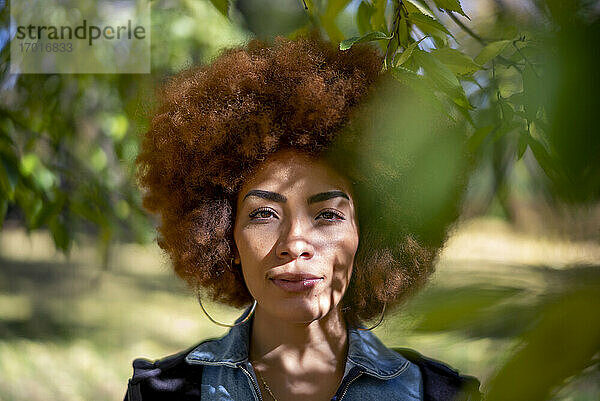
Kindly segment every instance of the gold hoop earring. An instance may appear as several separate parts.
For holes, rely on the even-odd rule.
[[[383,320],[386,307],[386,303],[384,301],[384,303],[381,315],[379,321],[373,326],[369,328],[365,328],[357,327],[358,330],[364,331],[368,331],[372,330],[377,327],[381,324]]]
[[[257,304],[256,300],[253,301],[253,304],[249,312],[245,318],[244,316],[244,319],[237,323],[233,324],[228,324],[219,322],[212,318],[205,309],[202,303],[200,295],[198,295],[198,301],[202,310],[211,322],[223,327],[235,327],[240,325],[248,321],[254,312]]]

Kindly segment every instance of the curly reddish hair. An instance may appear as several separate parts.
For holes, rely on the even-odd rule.
[[[292,40],[277,36],[272,44],[254,39],[245,46],[226,49],[208,65],[192,67],[171,77],[158,90],[158,105],[147,131],[142,138],[140,152],[136,159],[138,184],[143,190],[143,205],[149,212],[160,215],[157,240],[159,246],[170,256],[175,272],[195,290],[206,289],[212,299],[236,307],[241,307],[253,301],[240,270],[232,265],[234,243],[232,235],[237,195],[243,183],[269,154],[288,148],[325,158],[355,184],[356,201],[361,233],[352,277],[342,303],[345,318],[356,325],[379,316],[385,303],[391,308],[422,285],[433,270],[433,262],[441,241],[431,244],[422,243],[411,233],[399,232],[391,239],[360,210],[367,209],[374,196],[365,179],[370,175],[352,168],[352,160],[346,159],[357,152],[348,149],[360,143],[360,129],[350,129],[352,118],[381,79],[382,56],[372,45],[358,44],[344,52],[314,34]]]

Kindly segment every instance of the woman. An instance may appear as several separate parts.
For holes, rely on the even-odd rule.
[[[160,105],[143,140],[137,161],[140,187],[144,188],[144,208],[161,216],[158,243],[170,256],[176,273],[205,297],[236,307],[249,306],[223,338],[203,342],[183,352],[154,362],[136,359],[125,400],[367,400],[371,399],[418,400],[474,399],[479,395],[477,382],[411,350],[389,350],[363,324],[378,319],[424,283],[433,269],[433,261],[440,244],[422,243],[409,233],[390,232],[391,225],[371,217],[383,198],[373,186],[371,169],[357,160],[364,144],[353,118],[380,80],[381,55],[369,45],[359,45],[343,53],[314,35],[293,40],[277,38],[272,46],[253,40],[245,47],[226,50],[208,66],[192,68],[172,77],[160,94]]]

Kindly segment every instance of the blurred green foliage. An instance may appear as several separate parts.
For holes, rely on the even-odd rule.
[[[138,151],[139,136],[146,125],[155,88],[163,77],[193,63],[206,61],[225,46],[242,42],[247,35],[232,24],[207,2],[183,1],[179,2],[153,2],[152,23],[152,75],[113,74],[101,75],[80,74],[74,75],[9,75],[9,12],[5,2],[1,2],[0,16],[4,41],[1,50],[0,83],[2,89],[0,107],[0,225],[4,220],[9,207],[29,231],[44,227],[51,231],[57,249],[68,254],[77,232],[88,232],[96,236],[103,267],[108,267],[111,243],[122,240],[144,243],[153,240],[153,226],[141,207],[141,197],[133,181],[134,171],[133,162]]]
[[[528,0],[528,14],[495,0],[493,18],[478,19],[468,15],[478,4],[449,0],[278,1],[250,0],[156,0],[152,2],[152,75],[10,75],[8,69],[10,34],[7,1],[0,2],[0,224],[9,216],[31,231],[46,227],[52,234],[56,248],[68,254],[77,233],[90,232],[96,237],[104,268],[109,265],[110,245],[117,241],[150,242],[154,235],[152,222],[144,213],[134,181],[133,161],[152,106],[153,91],[162,78],[189,65],[208,61],[224,47],[240,44],[251,37],[270,38],[278,34],[292,37],[315,28],[343,49],[364,41],[375,41],[385,55],[384,70],[423,99],[431,109],[465,125],[466,148],[475,162],[472,176],[491,170],[492,185],[480,213],[485,212],[495,198],[511,217],[507,201],[508,177],[519,161],[525,160],[533,188],[553,204],[591,205],[600,201],[600,138],[597,134],[597,113],[600,108],[600,78],[597,72],[600,15],[596,1]],[[418,330],[430,332],[460,330],[476,336],[517,336],[522,343],[489,384],[489,400],[546,399],[572,376],[599,367],[600,329],[595,311],[599,301],[597,267],[571,269],[564,282],[532,303],[509,303],[525,293],[516,287],[458,288],[439,296],[451,302],[435,302],[424,308]],[[451,165],[440,177],[426,169],[414,180],[431,183],[429,193],[405,194],[413,203],[427,195],[427,207],[437,207],[434,202],[458,195],[442,185],[453,178]],[[381,117],[380,126],[390,127],[389,133],[402,132],[405,122]],[[465,168],[453,152],[445,160],[457,169]],[[425,109],[409,125],[429,122]],[[456,136],[439,141],[442,154],[445,144],[456,144]],[[426,149],[435,148],[432,137],[422,138]],[[421,163],[434,165],[432,160],[424,158]]]

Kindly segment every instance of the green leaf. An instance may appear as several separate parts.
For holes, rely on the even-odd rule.
[[[486,45],[481,51],[478,56],[475,57],[474,62],[482,66],[500,54],[511,42],[510,40],[501,40],[499,41],[492,42]]]
[[[66,252],[69,248],[71,240],[69,233],[65,224],[61,222],[60,215],[55,215],[53,219],[51,219],[48,225],[52,235],[56,248]]]
[[[518,288],[504,287],[495,287],[483,288],[476,285],[469,285],[455,288],[437,289],[428,293],[428,299],[420,304],[418,309],[419,321],[414,329],[421,331],[443,331],[461,329],[473,324],[488,315],[490,308],[508,299],[522,291]],[[439,307],[440,303],[444,304],[443,308]]]
[[[479,148],[483,142],[486,137],[494,130],[494,125],[488,125],[479,128],[470,136],[467,142],[467,147],[470,152],[475,153]]]
[[[415,49],[419,44],[425,37],[423,37],[418,41],[411,43],[400,55],[397,61],[396,62],[395,66],[399,66],[405,63],[410,57]]]
[[[306,23],[308,24],[302,26],[288,34],[289,38],[294,40],[301,36],[305,36],[309,34],[310,33],[312,29],[310,23]]]
[[[501,111],[502,123],[502,124],[508,126],[512,124],[513,120],[514,120],[515,112],[511,104],[507,102],[503,101],[502,101],[500,102],[499,103]]]
[[[423,14],[432,18],[436,18],[427,4],[421,1],[417,0],[406,0],[404,3],[409,13],[417,12],[421,12]]]
[[[430,85],[427,84],[424,77],[408,69],[401,66],[390,68],[390,72],[393,78],[402,83],[405,84],[411,88],[423,99],[430,102],[437,111],[446,115],[453,120],[455,120],[453,116],[448,113],[448,108],[446,104],[442,103],[436,94],[435,94]]]
[[[336,22],[337,15],[347,6],[349,0],[332,0],[327,2],[327,7],[320,19],[322,25],[325,30],[331,41],[336,43],[341,41],[343,38],[343,34],[339,28]]]
[[[214,7],[222,14],[226,17],[228,18],[229,6],[229,1],[227,0],[210,0]]]
[[[462,9],[461,5],[459,0],[434,0],[434,2],[438,8],[443,9],[449,11],[454,11],[466,17],[466,15]]]
[[[385,32],[387,35],[388,29],[386,21],[385,14],[387,4],[387,0],[374,0],[373,2],[374,12],[371,18],[371,24],[373,28],[379,31]]]
[[[40,162],[38,156],[33,153],[27,153],[22,156],[20,166],[21,172],[24,176],[28,176],[32,175],[35,171],[37,166]]]
[[[44,225],[49,223],[49,221],[57,216],[64,207],[67,200],[68,195],[56,189],[54,193],[55,201],[47,201],[43,204],[41,209],[31,218],[31,228],[36,229]]]
[[[357,12],[357,24],[360,34],[363,35],[368,32],[372,31],[371,21],[371,17],[375,11],[374,7],[369,3],[365,1],[362,1],[359,6]]]
[[[435,49],[430,53],[433,55],[450,69],[454,73],[460,75],[470,75],[484,67],[474,62],[473,59],[461,52],[455,49],[444,47],[445,48]]]
[[[398,39],[397,37],[390,39],[389,45],[386,50],[386,57],[384,61],[386,69],[393,65],[393,60],[397,50],[399,48]]]
[[[341,41],[343,37],[343,34],[335,22],[335,18],[323,15],[320,19],[322,27],[324,28],[328,36],[330,41],[336,43]]]
[[[11,135],[14,135],[15,129],[14,124],[10,118],[0,119],[0,142],[2,142],[9,146],[13,146],[15,145]]]
[[[351,0],[329,0],[327,3],[327,7],[324,14],[329,15],[334,17],[336,16],[344,9],[345,9],[348,4]]]
[[[413,56],[418,64],[423,67],[427,76],[434,82],[438,89],[445,93],[457,106],[469,109],[474,109],[466,97],[463,88],[454,73],[440,61],[429,53],[418,49],[413,52]]]
[[[340,50],[347,50],[355,44],[363,42],[367,42],[377,40],[390,40],[394,36],[388,36],[383,32],[375,31],[377,32],[370,32],[364,35],[360,36],[355,36],[344,40],[340,42]]]
[[[18,205],[24,214],[25,218],[26,227],[28,231],[34,229],[35,216],[39,214],[43,207],[43,202],[40,196],[39,192],[28,189],[21,190],[18,188],[17,192],[18,196],[15,196]]]
[[[398,66],[390,69],[391,75],[395,78],[400,82],[407,84],[415,80],[421,80],[424,78],[413,71],[412,71],[403,67]]]
[[[474,108],[471,104],[471,108],[458,107],[457,109],[458,111],[472,127],[475,127],[476,125],[472,117],[469,113],[468,111],[471,109],[475,109]]]
[[[523,105],[525,101],[525,97],[523,91],[512,94],[508,97],[505,98],[505,100],[510,102],[516,105]]]
[[[480,90],[484,90],[484,87],[472,76],[462,76],[461,79],[463,81],[470,82],[477,86]]]
[[[129,126],[129,121],[125,114],[118,114],[110,116],[105,116],[104,121],[100,122],[108,136],[112,138],[115,142],[119,142],[123,140],[128,130]]]
[[[508,122],[503,120],[498,128],[495,132],[493,139],[494,143],[503,137],[504,137],[512,133],[517,129],[522,127],[522,121],[512,121]],[[507,107],[509,106],[504,106]]]
[[[398,39],[399,42],[401,47],[405,48],[409,46],[411,41],[410,36],[410,31],[409,22],[406,20],[400,20],[399,25],[397,29]]]
[[[535,73],[527,63],[522,71],[523,87],[523,105],[526,118],[530,121],[535,121],[537,118],[538,112],[547,100],[544,96],[545,90],[547,86]]]
[[[0,184],[4,189],[5,193],[7,193],[9,199],[12,199],[13,194],[17,185],[19,178],[19,173],[18,168],[12,158],[5,158],[0,155]]]
[[[558,179],[558,175],[554,168],[555,163],[553,161],[550,155],[542,143],[537,140],[530,135],[527,135],[527,141],[528,145],[541,168],[542,168],[548,177],[555,182],[559,181]]]
[[[488,382],[486,401],[501,401],[508,400],[515,401],[544,400],[551,399],[552,392],[569,378],[594,365],[598,367],[598,360],[594,358],[600,346],[600,319],[593,317],[600,306],[599,290],[600,284],[593,276],[583,278],[584,286],[567,288],[556,296],[551,297],[540,307],[536,318],[515,344],[515,351]]]
[[[528,144],[528,140],[527,136],[529,136],[528,132],[524,131],[522,131],[519,136],[518,143],[517,160],[520,160],[523,156],[527,148]]]
[[[430,35],[437,37],[445,43],[447,40],[447,36],[452,36],[445,26],[436,20],[428,16],[421,13],[410,13],[408,16],[409,21],[415,25],[423,32]]]

